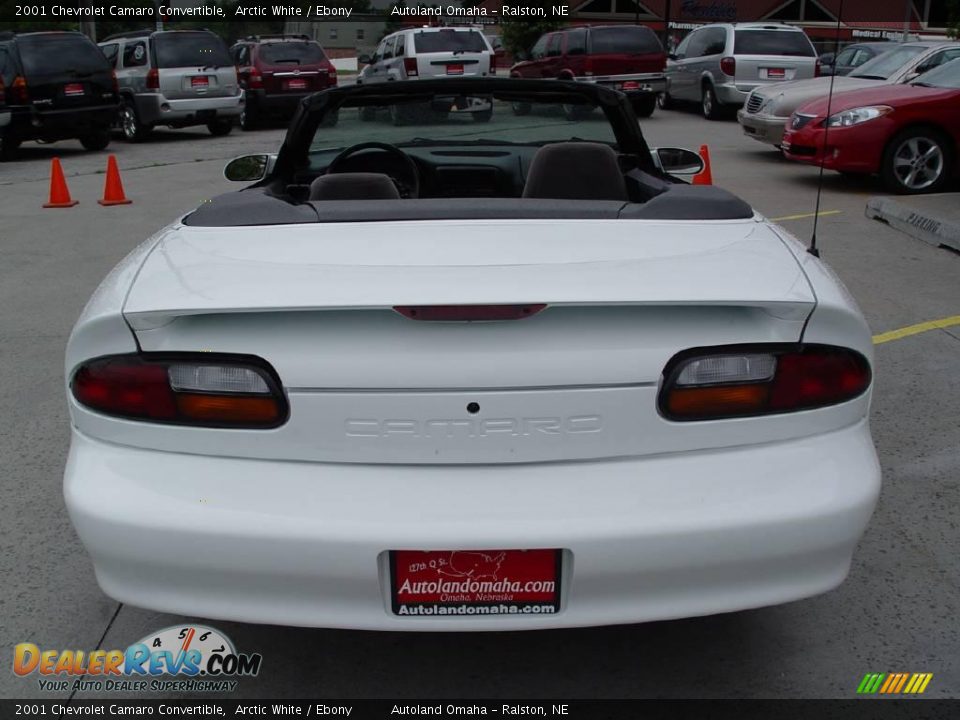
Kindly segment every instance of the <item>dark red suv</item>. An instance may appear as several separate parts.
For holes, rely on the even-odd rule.
[[[656,34],[649,27],[632,25],[574,27],[546,34],[540,37],[531,50],[528,58],[510,68],[511,77],[565,79],[603,84],[624,92],[632,98],[636,113],[644,118],[650,116],[655,108],[657,95],[666,89],[665,69],[667,56]]]
[[[245,91],[245,106],[240,121],[244,130],[254,129],[265,118],[289,119],[293,114],[300,99],[309,94],[337,85],[336,70],[319,44],[305,35],[263,35],[249,37],[236,43],[231,49],[241,86]]]

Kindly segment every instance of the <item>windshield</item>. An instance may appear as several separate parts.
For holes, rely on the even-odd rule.
[[[890,78],[908,62],[927,49],[925,46],[905,45],[882,55],[867,62],[851,73],[849,77],[862,77],[886,80]]]
[[[481,33],[473,30],[442,29],[438,31],[416,33],[414,39],[416,53],[451,52],[482,52],[488,49]]]
[[[208,32],[188,32],[184,33],[169,33],[159,34],[154,37],[157,63],[158,68],[195,67],[216,67],[233,65],[226,46],[220,38]]]
[[[956,59],[925,73],[918,79],[911,84],[927,87],[953,89],[960,89],[960,59]]]
[[[801,32],[776,30],[736,30],[735,35],[734,55],[763,55],[812,57],[816,55],[815,50],[805,33]]]
[[[339,109],[335,125],[326,116],[316,131],[310,146],[311,166],[322,169],[341,149],[373,139],[402,147],[421,146],[483,146],[536,145],[574,139],[597,141],[614,145],[616,140],[613,129],[602,111],[590,105],[567,105],[549,102],[532,103],[514,101],[510,98],[486,95],[466,96],[419,95],[415,98],[404,98],[401,103],[359,106],[349,104],[357,101],[351,98]]]
[[[593,28],[590,34],[591,52],[597,54],[611,53],[622,54],[639,54],[662,53],[663,49],[658,38],[649,28],[634,26],[624,26],[621,27]]]
[[[87,75],[100,72],[109,72],[110,68],[106,59],[99,49],[85,38],[74,35],[54,36],[48,35],[20,38],[20,55],[27,77],[48,74]]]
[[[297,42],[283,41],[285,42],[266,43],[260,46],[260,59],[267,64],[291,64],[296,65],[317,64],[325,61],[325,55],[319,44],[308,42]]]

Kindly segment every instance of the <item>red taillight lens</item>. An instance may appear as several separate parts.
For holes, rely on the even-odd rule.
[[[25,77],[18,75],[14,79],[10,87],[9,94],[11,103],[16,103],[25,104],[29,102],[29,92]]]
[[[394,306],[394,310],[407,318],[422,321],[497,321],[521,319],[532,316],[546,308],[546,304],[529,304],[525,305],[445,305],[423,306]]]
[[[286,402],[274,373],[260,361],[246,357],[230,356],[211,356],[204,353],[204,357],[182,356],[172,358],[132,355],[106,357],[84,363],[74,374],[71,387],[75,399],[82,405],[101,413],[130,419],[211,427],[260,428],[276,427],[286,420]]]
[[[593,63],[591,55],[587,55],[584,59],[584,75],[589,76],[593,76]]]
[[[866,359],[854,350],[827,346],[807,346],[801,349],[765,346],[741,350],[729,349],[686,352],[668,364],[659,403],[662,415],[672,420],[706,420],[790,412],[827,406],[851,400],[866,391],[871,381],[871,371]]]
[[[146,88],[152,90],[159,90],[159,74],[157,68],[153,68],[148,71],[146,78]]]
[[[497,65],[497,59],[495,53],[490,52],[489,58],[490,56],[489,67],[489,75],[496,75]]]
[[[263,88],[263,80],[262,75],[259,70],[253,68],[248,77],[248,88]]]
[[[416,58],[404,58],[404,67],[406,75],[410,77],[418,76],[418,67]]]
[[[734,77],[736,73],[736,61],[734,57],[728,57],[721,58],[720,65],[721,70],[726,76]]]

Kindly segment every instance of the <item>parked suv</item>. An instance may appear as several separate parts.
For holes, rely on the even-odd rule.
[[[357,84],[367,84],[395,81],[410,81],[448,77],[493,77],[496,71],[495,53],[488,40],[479,29],[469,27],[425,27],[406,29],[386,36],[379,44],[373,56],[361,55],[357,60],[366,65],[357,77]],[[431,106],[421,108],[414,105],[396,105],[391,108],[391,118],[396,126],[416,119],[417,113],[431,113],[435,117],[442,117],[450,113],[470,114],[478,123],[491,120],[493,108],[492,98],[435,98]],[[361,120],[373,120],[376,111],[375,107],[366,107],[361,110]]]
[[[337,85],[337,72],[319,44],[305,35],[266,35],[249,37],[236,43],[230,50],[237,68],[239,82],[245,93],[245,102],[240,125],[246,130],[253,129],[263,118],[270,117],[289,119],[293,114],[299,100],[309,94]]]
[[[755,88],[781,82],[812,78],[819,75],[819,62],[815,48],[804,31],[788,25],[762,23],[709,24],[692,31],[670,56],[667,65],[668,88],[661,98],[661,107],[667,107],[675,100],[699,101],[705,118],[718,119],[731,110],[743,105],[749,93]]]
[[[567,79],[602,84],[624,92],[631,97],[637,114],[644,117],[651,115],[655,109],[657,96],[666,89],[667,81],[664,73],[667,57],[662,45],[653,31],[645,26],[623,25],[593,27],[577,27],[545,34],[539,38],[530,51],[529,58],[513,66],[510,71],[511,77]]]
[[[93,42],[83,35],[75,32],[38,32],[21,34],[0,33],[0,150],[0,156],[10,157],[23,141],[30,140],[52,142],[67,139],[79,139],[88,150],[103,150],[110,142],[109,130],[117,107],[116,81],[110,66]]]
[[[121,99],[119,121],[125,140],[136,141],[144,139],[157,124],[178,128],[205,124],[212,135],[227,135],[243,110],[244,95],[238,84],[236,69],[225,43],[215,34],[206,30],[190,31],[147,31],[109,36],[99,44],[105,56],[115,65]]]

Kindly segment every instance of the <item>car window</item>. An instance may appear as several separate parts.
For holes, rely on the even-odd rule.
[[[547,57],[553,57],[561,55],[561,48],[562,38],[561,34],[555,34],[550,37],[547,47],[546,53]]]
[[[587,33],[585,29],[577,29],[566,32],[566,53],[569,55],[583,55],[586,51],[586,47]]]
[[[219,37],[209,32],[171,32],[154,35],[154,43],[158,68],[228,66],[233,64],[225,45]]]
[[[887,79],[891,77],[905,65],[927,49],[924,45],[904,45],[881,55],[865,63],[849,75],[853,77],[866,77],[880,79]]]
[[[531,59],[541,59],[545,55],[548,36],[541,36],[531,49]]]
[[[734,55],[763,55],[813,57],[817,55],[815,49],[805,33],[800,31],[744,29],[735,31],[734,50]]]
[[[317,64],[323,62],[326,56],[318,43],[306,42],[284,41],[285,42],[265,43],[260,46],[260,57],[263,62],[271,64],[287,64],[296,65]]]
[[[960,48],[956,48],[939,52],[933,55],[916,68],[916,72],[923,74],[929,71],[955,59],[960,56]]]
[[[414,35],[414,44],[416,53],[449,52],[482,52],[488,49],[482,34],[475,30],[458,30],[450,28],[432,32],[419,32]]]
[[[709,56],[723,54],[726,48],[726,30],[721,27],[717,28],[708,28],[704,33],[704,44],[700,52],[700,56]]]
[[[396,38],[388,38],[384,43],[383,48],[382,59],[392,59],[394,55],[394,49],[396,42]]]
[[[694,32],[684,38],[677,47],[674,54],[679,58],[685,57],[689,51],[692,42],[699,42],[699,40],[693,40],[698,34]]]
[[[397,37],[395,43],[393,51],[394,57],[399,58],[403,58],[406,54],[407,35],[402,35]]]
[[[13,58],[6,46],[0,46],[0,77],[6,85],[11,85],[16,74]]]
[[[853,64],[852,61],[855,55],[859,52],[859,48],[850,48],[846,49],[836,56],[835,64],[839,66],[848,66]]]
[[[953,89],[960,89],[960,58],[956,58],[924,74],[915,80],[913,84],[924,86],[948,88]]]
[[[123,51],[123,68],[137,67],[146,65],[148,61],[147,56],[147,49],[145,41],[137,41],[139,42],[127,43]]]
[[[99,47],[110,65],[115,68],[117,64],[119,45],[118,43],[111,43]]]
[[[58,35],[43,35],[19,38],[18,42],[24,73],[28,78],[32,75],[39,75],[69,72],[82,73],[104,72],[110,69],[109,64],[99,48],[83,36],[71,34]]]
[[[663,52],[662,44],[651,29],[645,27],[635,26],[610,26],[612,27],[592,28],[590,35],[590,52],[596,54],[635,54],[642,53],[646,54]]]

